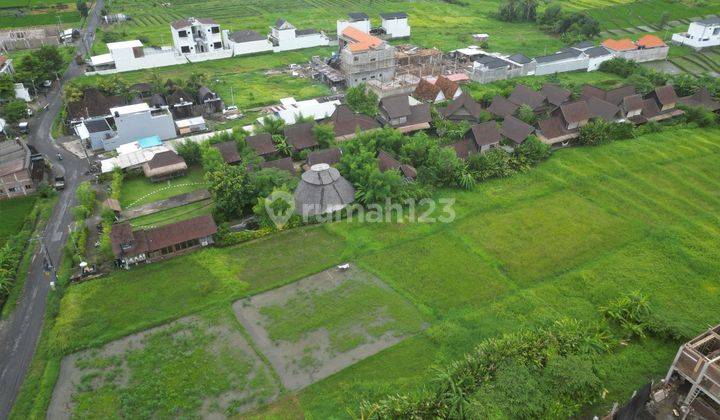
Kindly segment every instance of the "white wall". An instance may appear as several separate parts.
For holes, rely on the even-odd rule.
[[[589,72],[598,70],[599,67],[601,63],[609,60],[615,57],[611,54],[607,54],[609,55],[592,58],[589,59],[588,69],[586,70]]]
[[[343,30],[349,26],[359,30],[365,33],[370,33],[371,27],[369,20],[352,22],[344,20],[338,20],[336,26],[338,37],[342,32]]]
[[[688,33],[679,33],[673,34],[672,39],[673,41],[682,45],[687,45],[696,48],[705,48],[720,45],[720,24],[714,25],[704,25],[693,22],[689,24]]]
[[[195,43],[192,34],[191,27],[189,26],[177,29],[171,26],[170,27],[174,46],[177,51],[182,51],[182,47],[185,46],[190,48],[190,52],[194,52],[195,47]],[[180,31],[186,31],[186,37],[180,37],[179,34]]]
[[[166,49],[159,50],[155,49],[144,49],[145,56],[139,57],[135,57],[134,53],[132,48],[113,49],[111,52],[115,66],[115,70],[105,70],[86,74],[109,74],[144,69],[188,63],[188,60],[172,48],[166,47]]]
[[[328,46],[330,42],[329,38],[322,33],[317,33],[308,35],[291,37],[284,33],[291,31],[294,36],[295,29],[280,31],[279,45],[277,47],[273,47],[273,51],[276,52],[323,46]]]
[[[403,18],[401,19],[382,19],[382,26],[387,34],[391,36],[391,38],[395,38],[410,37],[410,27],[407,18]]]
[[[233,55],[241,55],[272,51],[273,49],[273,45],[270,41],[266,39],[241,43],[237,43],[228,38],[229,31],[225,30],[223,33],[223,40],[230,50]]]

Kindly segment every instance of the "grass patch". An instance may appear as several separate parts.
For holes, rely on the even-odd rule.
[[[514,177],[480,184],[471,191],[441,191],[437,195],[456,198],[456,222],[431,225],[338,223],[289,231],[232,248],[204,250],[163,263],[139,267],[98,280],[70,287],[63,298],[61,312],[45,346],[61,353],[102,344],[117,338],[207,308],[226,308],[237,298],[253,295],[318,272],[341,261],[354,260],[416,306],[430,326],[418,334],[273,404],[252,416],[332,418],[356,415],[359,401],[417,389],[430,373],[429,366],[457,359],[482,340],[526,328],[538,327],[566,316],[592,322],[601,317],[597,307],[630,290],[640,290],[650,298],[655,312],[665,323],[691,337],[717,320],[720,303],[717,275],[720,271],[720,183],[716,168],[720,166],[720,130],[667,129],[663,132],[603,146],[562,149],[542,165]],[[366,300],[386,302],[386,298],[364,290],[342,289],[329,294],[317,293],[292,301],[285,311],[274,310],[276,335],[297,338],[305,331],[329,326],[342,338],[344,317],[362,317],[374,310]],[[616,352],[598,357],[595,364],[609,393],[600,407],[593,408],[593,414],[605,411],[614,400],[624,400],[650,377],[657,377],[667,369],[679,343],[639,340]],[[366,296],[351,307],[332,306],[344,296]],[[20,399],[27,408],[32,389],[25,388]],[[32,379],[40,376],[33,368]]]
[[[342,353],[365,343],[370,339],[376,339],[387,333],[395,335],[405,335],[420,330],[421,322],[415,309],[399,296],[371,279],[366,273],[356,272],[337,287],[328,290],[310,291],[302,291],[282,304],[269,305],[260,308],[260,312],[267,320],[266,327],[270,337],[273,341],[282,340],[296,342],[310,332],[322,329],[328,330],[331,352]]]
[[[161,226],[176,222],[190,218],[211,213],[213,208],[213,202],[206,200],[162,211],[148,215],[138,217],[130,220],[131,226],[140,227]]]
[[[229,311],[210,311],[149,332],[133,343],[125,339],[99,351],[93,350],[82,353],[75,361],[76,374],[81,375],[72,398],[74,406],[73,416],[88,418],[128,417],[132,418],[167,417],[191,417],[233,413],[239,408],[265,401],[277,392],[277,386],[269,372],[246,344],[237,330],[237,323]]]
[[[118,271],[104,278],[70,287],[62,300],[61,310],[51,337],[52,346],[62,352],[98,345],[139,330],[153,326],[212,305],[227,304],[239,298],[283,284],[322,270],[340,261],[343,248],[342,242],[319,227],[294,230],[230,248],[216,248],[203,250],[165,262],[138,267],[126,272]],[[278,249],[294,250],[292,252],[278,252]]]
[[[0,219],[3,221],[0,224],[0,246],[4,244],[8,237],[18,232],[24,223],[27,215],[33,207],[36,200],[36,196],[27,196],[4,200],[0,200]]]
[[[123,208],[130,207],[135,207],[144,204],[165,199],[177,195],[194,191],[206,187],[203,168],[190,168],[185,176],[162,182],[153,183],[148,179],[141,175],[127,177],[123,184],[120,200]]]

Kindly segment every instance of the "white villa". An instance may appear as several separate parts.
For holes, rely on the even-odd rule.
[[[403,38],[410,37],[411,31],[408,22],[408,17],[407,13],[401,12],[396,13],[385,13],[380,15],[382,21],[381,26],[384,30],[386,34],[390,36],[390,38]]]
[[[336,24],[336,28],[337,34],[342,34],[345,28],[352,27],[362,32],[370,34],[371,29],[371,25],[369,17],[367,14],[359,12],[352,13],[348,13],[348,19],[344,20],[338,20]]]
[[[271,33],[269,38],[275,48],[272,49],[276,52],[330,45],[330,40],[323,32],[313,29],[298,29],[286,20],[282,19],[278,19],[274,26],[270,27]]]
[[[224,50],[222,36],[219,25],[212,19],[199,19],[192,17],[172,22],[170,25],[174,48],[182,54],[197,54]]]
[[[689,23],[688,31],[684,33],[675,33],[672,37],[672,42],[682,45],[686,45],[696,49],[711,47],[720,45],[720,17],[712,17]]]

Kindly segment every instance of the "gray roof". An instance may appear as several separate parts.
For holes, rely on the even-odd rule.
[[[576,58],[580,55],[574,52],[579,50],[575,50],[573,51],[566,51],[544,56],[537,57],[536,56],[534,60],[538,63],[546,63],[566,60]]]
[[[565,53],[571,53],[577,56],[581,55],[583,51],[577,48],[570,47],[566,47],[562,49],[558,52]]]
[[[381,18],[386,19],[399,19],[406,18],[408,17],[407,13],[403,12],[396,12],[392,13],[382,13],[380,14]]]
[[[318,33],[320,32],[316,29],[297,29],[295,33],[296,33],[297,36],[300,36],[314,34]]]
[[[355,195],[355,190],[351,183],[341,176],[338,170],[326,164],[312,165],[311,169],[303,173],[299,184],[294,193],[295,209],[296,213],[308,216],[314,216],[334,212],[340,210],[354,201]]]
[[[228,35],[229,39],[237,43],[249,42],[263,40],[267,39],[267,37],[255,31],[251,30],[241,30],[232,32]]]
[[[712,25],[716,25],[720,24],[720,17],[716,16],[708,18],[693,22],[703,25],[707,26]]]
[[[590,58],[594,58],[613,54],[603,46],[597,46],[588,49],[584,51]]]
[[[491,56],[486,56],[475,59],[474,61],[479,63],[491,69],[493,69],[510,66],[512,64],[507,61],[497,57]]]
[[[85,121],[84,123],[86,127],[90,133],[95,133],[107,131],[111,129],[106,120],[104,119],[93,120]]]
[[[592,47],[595,45],[592,41],[583,41],[572,45],[573,48],[580,49],[584,50]]]
[[[362,21],[367,20],[370,18],[369,17],[366,13],[362,12],[352,12],[348,14],[349,19],[354,22],[357,21]]]
[[[519,64],[526,64],[531,62],[532,60],[528,57],[523,54],[517,53],[519,54],[514,54],[508,57],[508,61],[509,60]]]
[[[408,94],[399,94],[385,97],[380,100],[380,106],[387,114],[390,119],[394,119],[402,117],[408,117],[411,113]]]
[[[0,141],[0,164],[3,164],[7,162],[22,158],[24,159],[28,153],[23,143],[19,141],[15,140],[8,140],[6,141]]]

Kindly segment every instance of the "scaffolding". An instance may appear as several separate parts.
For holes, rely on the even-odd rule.
[[[690,406],[698,397],[703,396],[716,404],[720,405],[720,324],[681,346],[665,379],[666,384],[672,378],[673,374],[677,374],[691,385],[690,389],[683,401],[683,406]]]

